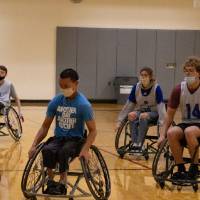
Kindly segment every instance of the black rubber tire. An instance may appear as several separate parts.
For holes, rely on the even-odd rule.
[[[198,191],[198,184],[195,184],[192,186],[195,193],[196,192]]]
[[[160,188],[163,189],[164,189],[165,185],[165,182],[164,181],[160,181],[159,184]]]
[[[41,151],[44,145],[44,143],[41,143],[37,148],[36,152],[35,153],[32,158],[27,161],[25,168],[23,172],[21,183],[21,189],[24,195],[24,197],[29,199],[31,198],[35,198],[35,196],[32,196],[31,194],[31,196],[27,194],[27,182],[30,171],[32,166],[38,155]],[[40,178],[38,178],[37,182],[38,184],[38,180],[39,181],[42,175],[42,172],[39,176]]]
[[[123,158],[124,155],[126,152],[127,147],[130,145],[131,141],[131,136],[127,134],[127,135],[124,136],[126,130],[123,130],[128,128],[128,120],[126,117],[126,119],[122,121],[121,125],[118,129],[115,137],[115,148],[120,157]],[[128,138],[124,138],[124,144],[122,147],[119,143],[121,137],[129,137],[129,141],[128,139],[127,141]],[[121,150],[123,147],[124,148],[124,152],[122,153],[120,153],[118,152],[119,148]],[[123,153],[123,156],[122,155]]]
[[[166,149],[167,147],[167,149],[169,148],[167,139],[165,139],[158,150],[154,157],[154,159],[152,165],[152,174],[156,182],[159,184],[160,181],[166,181],[161,179],[163,179],[163,177],[160,177],[157,172],[158,170],[158,163],[162,153],[167,150]],[[166,160],[167,165],[169,161],[172,162],[171,160]]]
[[[29,199],[31,200],[37,200],[37,198],[38,197],[34,196]]]
[[[81,162],[82,168],[87,185],[91,193],[96,200],[105,200],[109,198],[111,191],[111,185],[109,172],[106,164],[104,159],[102,155],[96,146],[92,145],[90,148],[90,152],[91,150],[95,155],[98,160],[98,162],[100,165],[103,172],[104,181],[105,185],[104,184],[105,193],[104,190],[102,195],[102,191],[97,191],[97,187],[93,176],[89,168],[88,164],[85,160],[84,158],[79,159],[81,160]]]
[[[148,152],[145,152],[144,157],[146,161],[149,160],[149,156]]]
[[[22,131],[22,126],[20,118],[18,114],[15,109],[11,106],[7,108],[6,111],[6,124],[9,132],[11,136],[15,141],[19,141],[22,135],[23,129]],[[16,130],[13,130],[12,123],[11,125],[9,117],[11,113],[14,115],[15,119],[15,124],[16,122],[18,127],[17,131],[17,135],[16,133]]]

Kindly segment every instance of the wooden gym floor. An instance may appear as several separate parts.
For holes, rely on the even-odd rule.
[[[181,192],[178,191],[172,188],[171,185],[163,190],[157,187],[151,173],[152,156],[147,162],[144,158],[136,159],[130,156],[126,156],[123,160],[118,157],[114,148],[114,144],[115,132],[114,134],[115,121],[121,106],[113,104],[95,104],[93,105],[95,112],[96,122],[98,131],[98,135],[95,143],[101,151],[107,163],[110,173],[112,190],[110,198],[112,200],[155,200],[195,200],[200,199],[200,192],[194,193],[191,187],[183,188]],[[0,137],[0,200],[21,200],[25,199],[21,191],[21,179],[24,167],[28,157],[27,154],[30,147],[33,141],[33,139],[41,124],[44,118],[46,110],[45,106],[41,107],[25,106],[23,108],[23,113],[26,121],[23,124],[23,128],[24,132],[20,142],[16,144],[10,136],[4,137]],[[53,135],[53,124],[48,134]],[[71,168],[77,168],[78,164],[72,164]],[[84,188],[87,188],[86,184],[84,181],[82,184]],[[93,199],[92,197],[90,198],[82,198],[85,199]],[[41,200],[45,198],[37,198]]]

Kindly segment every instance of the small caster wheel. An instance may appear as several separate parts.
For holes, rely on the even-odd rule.
[[[182,190],[182,186],[177,186],[177,190],[180,191]]]
[[[149,159],[149,156],[148,149],[145,149],[143,153],[143,155],[146,161],[147,160]]]
[[[198,188],[198,184],[195,184],[191,187],[193,187],[194,192],[197,192]]]
[[[164,181],[159,181],[159,185],[161,189],[164,189],[165,183]]]
[[[149,156],[147,152],[144,156],[146,161],[149,160]]]
[[[37,200],[37,197],[35,196],[33,197],[31,197],[30,200]]]
[[[125,151],[123,149],[119,148],[117,151],[117,153],[118,153],[120,158],[123,159],[125,154]]]
[[[124,158],[124,154],[120,154],[119,156],[122,160]]]

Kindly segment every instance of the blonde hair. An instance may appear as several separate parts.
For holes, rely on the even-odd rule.
[[[200,58],[195,56],[190,56],[190,58],[189,56],[183,65],[183,69],[185,69],[187,67],[194,67],[199,74],[200,74]]]

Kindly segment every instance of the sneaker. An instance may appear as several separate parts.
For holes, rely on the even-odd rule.
[[[188,177],[194,180],[197,179],[198,173],[198,164],[191,164],[189,168],[188,175]]]
[[[67,190],[64,184],[60,183],[58,183],[56,187],[54,189],[54,194],[57,195],[66,195],[67,191]]]
[[[137,143],[134,143],[130,145],[130,150],[137,150]]]
[[[47,188],[42,192],[45,194],[54,194],[53,190],[55,190],[53,189],[57,186],[57,182],[56,182],[53,180],[48,180],[47,183]]]
[[[182,171],[178,171],[178,172],[173,173],[171,179],[172,177],[172,180],[176,181],[188,179],[188,176],[186,172],[184,171],[180,172]]]
[[[136,143],[132,143],[134,144],[130,146],[130,148],[131,150],[140,152],[141,150],[141,144]]]

